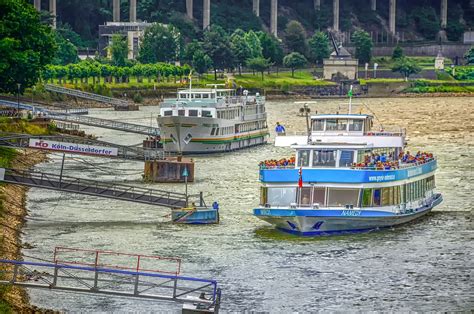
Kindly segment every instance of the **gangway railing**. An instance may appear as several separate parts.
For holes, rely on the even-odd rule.
[[[67,264],[56,260],[51,262],[34,258],[37,261],[24,261],[0,259],[0,269],[1,277],[0,284],[68,292],[110,296],[135,298],[156,301],[167,301],[194,305],[199,309],[217,313],[220,305],[221,293],[216,280],[166,274],[159,272],[151,271],[118,269],[117,267],[102,267],[99,262],[89,266]]]
[[[59,93],[67,95],[95,101],[104,103],[109,104],[115,107],[127,107],[131,104],[127,101],[106,96],[96,94],[82,91],[74,89],[66,88],[58,85],[46,84],[45,88],[47,91]]]
[[[36,136],[27,134],[9,133],[0,133],[0,146],[19,148],[27,148],[51,151],[85,155],[100,157],[125,159],[134,160],[161,160],[167,157],[175,156],[176,154],[157,149],[150,149],[133,146],[126,146],[117,144],[83,137],[63,135],[48,135]],[[74,144],[81,145],[96,147],[114,148],[118,150],[116,155],[97,155],[84,152],[76,148]],[[61,143],[65,145],[64,149],[58,148],[52,149],[57,146],[57,143]]]
[[[141,187],[110,182],[103,182],[42,172],[4,168],[0,168],[0,182],[47,189],[62,191],[107,198],[134,202],[171,208],[184,208],[189,203],[203,204],[202,193],[198,195],[187,195],[183,193],[172,192],[168,191]]]
[[[19,104],[16,102],[0,99],[0,107],[5,107],[15,109],[28,110],[34,112],[43,112],[41,113],[55,112],[58,114],[68,114],[72,115],[81,114],[88,114],[88,108],[70,108],[60,109],[56,108],[52,109],[33,103],[29,104],[22,102]]]
[[[160,129],[155,127],[140,125],[112,120],[97,118],[86,116],[82,116],[72,115],[54,112],[48,112],[47,116],[55,120],[59,121],[70,122],[102,128],[117,130],[127,132],[141,134],[149,136],[156,136],[160,134]]]

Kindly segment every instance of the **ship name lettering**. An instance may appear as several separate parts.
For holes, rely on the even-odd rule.
[[[359,210],[343,210],[341,216],[359,216],[361,215],[361,211]]]

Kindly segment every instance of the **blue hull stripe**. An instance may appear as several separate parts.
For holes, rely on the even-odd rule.
[[[376,230],[380,230],[390,228],[390,226],[386,227],[368,228],[362,229],[342,230],[320,231],[303,232],[292,230],[280,228],[277,228],[277,229],[286,233],[287,233],[300,236],[322,236],[351,234],[358,233],[363,233]]]

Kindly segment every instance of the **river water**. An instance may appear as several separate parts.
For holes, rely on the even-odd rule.
[[[395,99],[363,99],[357,102],[368,104],[386,130],[390,124],[407,128],[410,150],[432,151],[438,158],[437,188],[444,195],[444,202],[425,218],[418,222],[392,229],[356,235],[316,238],[300,238],[280,233],[264,222],[252,216],[252,208],[258,204],[259,185],[257,164],[260,160],[290,156],[292,150],[268,145],[231,153],[196,157],[196,181],[189,187],[191,192],[203,191],[207,201],[218,200],[221,206],[221,224],[206,226],[184,226],[169,223],[168,210],[134,203],[34,189],[29,190],[27,206],[29,211],[24,238],[33,248],[23,250],[25,255],[51,259],[54,247],[60,246],[179,257],[183,260],[183,275],[216,279],[223,291],[222,311],[306,312],[319,310],[342,311],[449,311],[474,309],[474,215],[473,194],[474,98],[399,98]],[[41,307],[71,311],[117,312],[156,311],[178,312],[181,306],[171,303],[161,303],[34,290],[29,290],[32,303]],[[148,186],[184,192],[184,186],[176,184],[146,185],[140,182],[144,164],[139,162],[72,156],[66,156],[65,175]],[[304,118],[298,116],[299,105],[289,101],[267,101],[269,125],[273,125],[278,121],[284,124],[289,132],[305,130]],[[91,116],[149,125],[154,122],[158,107],[144,107],[138,112],[116,112],[104,109],[92,109]],[[142,136],[84,126],[86,132],[99,135],[101,139],[128,145],[140,143]],[[344,112],[348,108],[338,100],[322,100],[310,106],[313,112],[325,113]],[[59,172],[61,156],[53,153],[50,162],[39,165],[38,169],[50,172]]]

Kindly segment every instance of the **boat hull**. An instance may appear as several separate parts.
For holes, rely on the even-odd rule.
[[[172,209],[172,219],[173,223],[186,224],[215,224],[219,223],[219,211],[211,208],[201,209],[190,209],[184,208],[186,209]]]
[[[254,215],[263,220],[273,225],[279,230],[284,232],[302,236],[318,236],[364,232],[391,227],[407,223],[423,216],[430,212],[433,208],[442,202],[442,198],[441,194],[435,194],[427,205],[398,214],[365,210],[313,210],[305,209],[283,210],[277,210],[260,208],[254,209]]]

